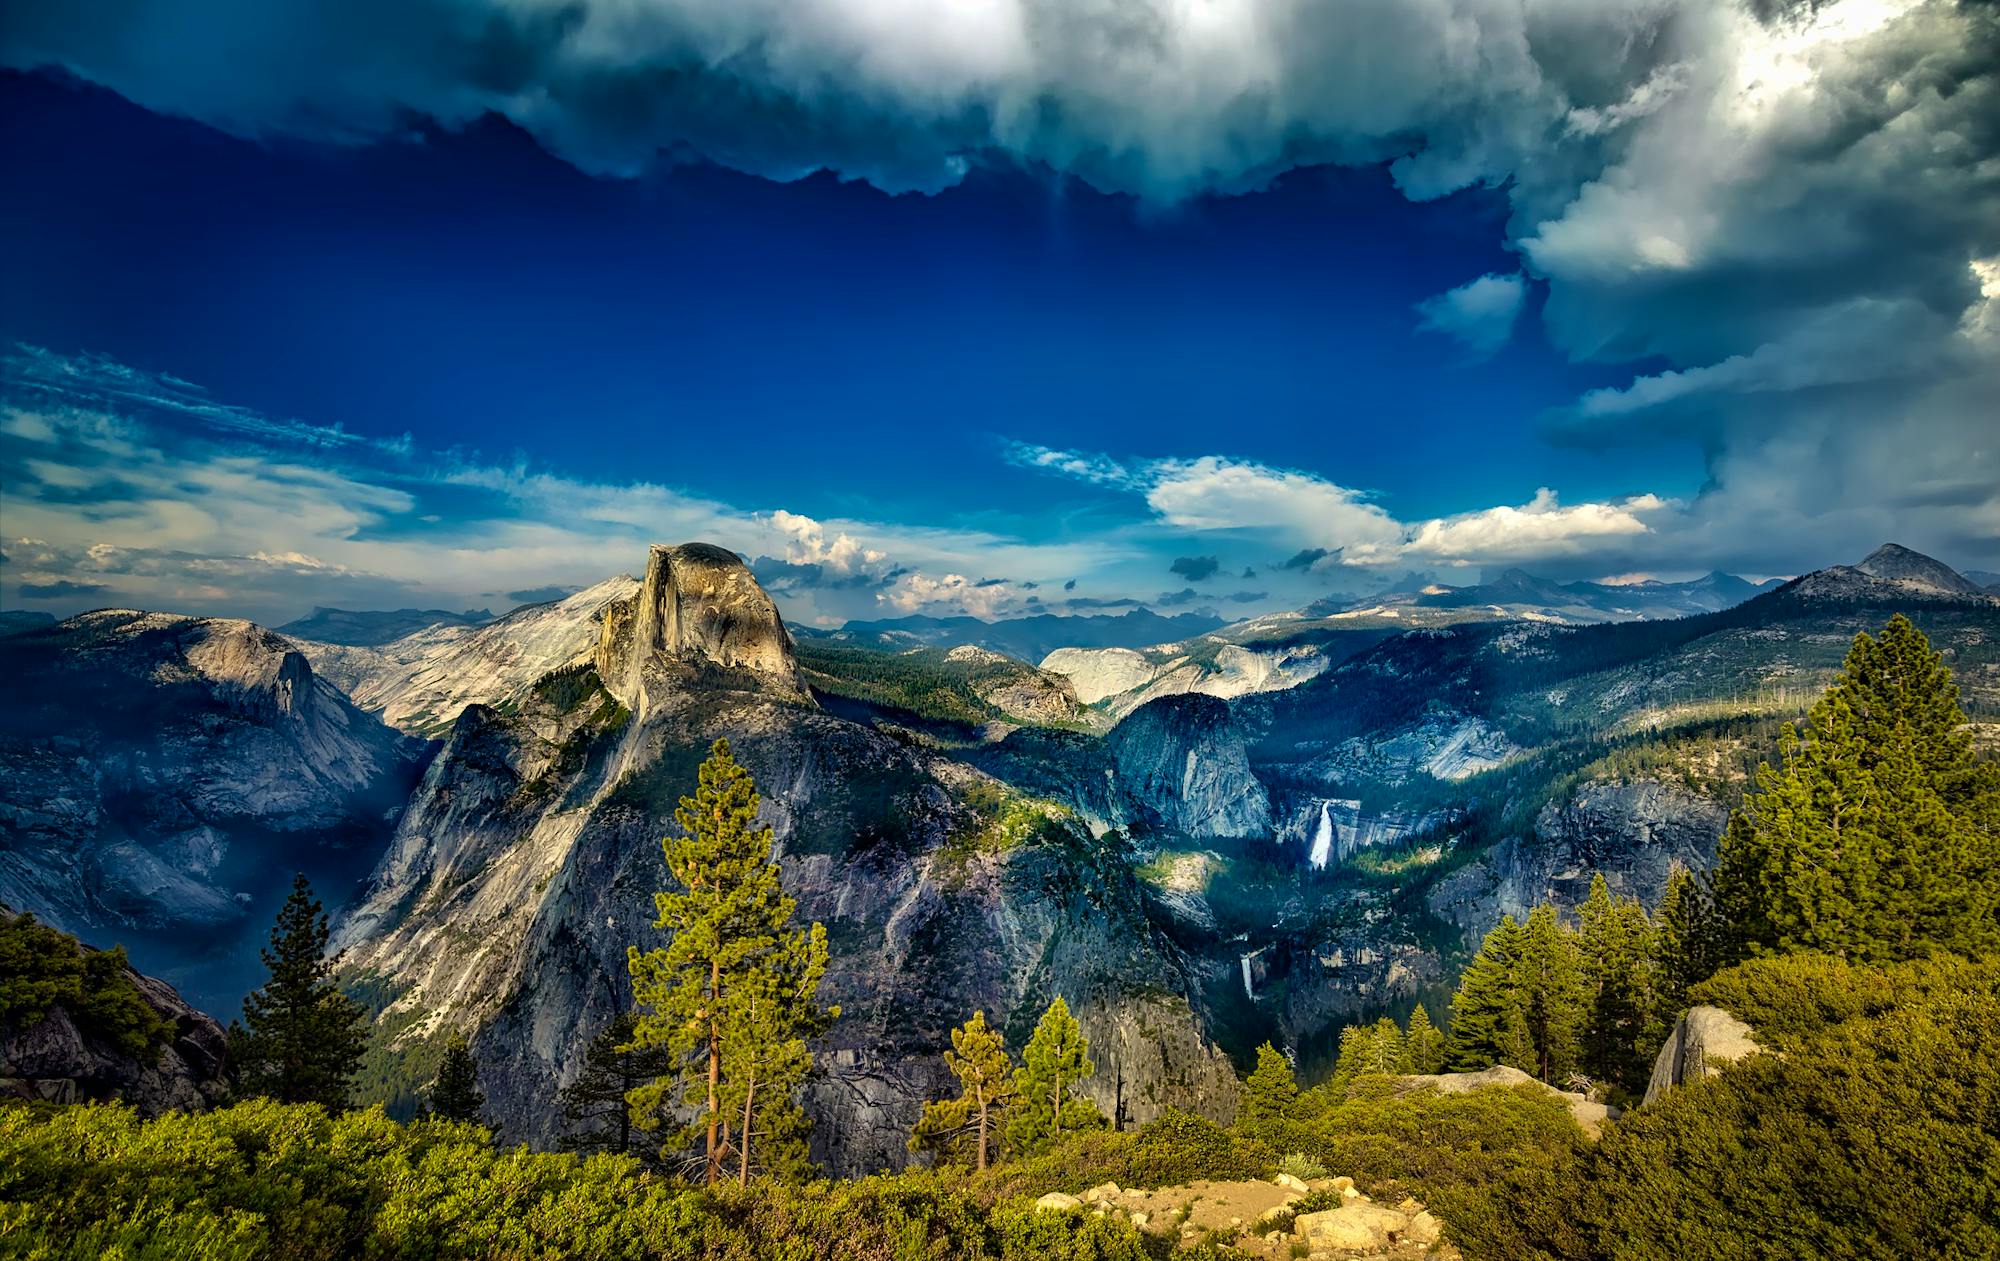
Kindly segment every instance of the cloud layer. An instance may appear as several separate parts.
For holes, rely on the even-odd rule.
[[[941,6],[882,0],[453,0],[259,7],[221,0],[137,7],[114,0],[0,9],[0,65],[62,65],[147,105],[243,133],[366,143],[499,112],[583,170],[621,177],[699,158],[784,180],[824,168],[895,191],[941,189],[988,161],[1045,168],[1157,201],[1252,190],[1301,165],[1386,163],[1413,200],[1476,185],[1506,188],[1520,275],[1476,277],[1425,304],[1417,318],[1479,357],[1503,344],[1534,284],[1545,337],[1571,357],[1644,363],[1635,378],[1547,418],[1555,440],[1596,445],[1694,441],[1708,454],[1710,486],[1689,504],[1663,505],[1637,484],[1616,500],[1562,506],[1549,497],[1436,522],[1405,522],[1335,481],[1213,455],[1135,467],[1093,455],[1046,452],[1050,470],[1141,493],[1158,520],[1189,530],[1257,529],[1358,562],[1393,554],[1495,557],[1590,546],[1608,565],[1659,554],[1767,570],[1889,537],[2000,565],[2000,463],[1990,431],[2000,374],[2000,8],[1939,0],[1355,0],[1331,6],[1306,0],[980,0]],[[904,553],[830,524],[809,539],[768,516],[762,522],[795,582],[888,582],[902,601],[985,589],[967,567],[891,577]],[[467,483],[533,501],[536,476],[488,470]],[[623,489],[602,499],[670,516],[688,505]],[[394,506],[358,493],[329,512],[394,515]],[[203,420],[218,429],[266,422],[217,408]],[[343,451],[354,443],[333,430],[315,439]]]

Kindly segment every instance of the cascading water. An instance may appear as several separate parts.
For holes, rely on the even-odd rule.
[[[1329,803],[1322,802],[1318,827],[1314,837],[1309,855],[1309,864],[1315,869],[1324,869],[1331,858],[1334,838],[1334,831],[1329,812]]]

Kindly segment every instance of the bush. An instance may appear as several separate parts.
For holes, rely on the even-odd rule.
[[[711,1191],[647,1174],[631,1157],[496,1151],[486,1131],[474,1125],[430,1121],[399,1125],[377,1109],[332,1116],[319,1107],[259,1100],[200,1115],[173,1114],[148,1122],[121,1105],[87,1105],[55,1110],[0,1107],[0,1234],[7,1254],[52,1258],[175,1257],[462,1261],[536,1257],[584,1261],[896,1261],[906,1258],[1055,1258],[1059,1261],[1139,1261],[1145,1255],[1138,1234],[1125,1222],[1078,1213],[1038,1213],[1018,1198],[995,1205],[973,1194],[960,1179],[924,1171],[838,1183],[724,1185]]]
[[[58,1006],[66,1010],[83,1031],[136,1058],[154,1056],[172,1036],[173,1028],[145,1000],[127,973],[127,959],[122,946],[103,952],[84,948],[73,937],[37,922],[32,915],[9,916],[0,910],[0,1034],[31,1027]]]

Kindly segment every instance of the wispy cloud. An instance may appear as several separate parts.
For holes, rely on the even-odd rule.
[[[1526,298],[1526,281],[1521,275],[1489,274],[1418,303],[1419,329],[1446,335],[1458,342],[1471,360],[1490,358],[1506,345]]]

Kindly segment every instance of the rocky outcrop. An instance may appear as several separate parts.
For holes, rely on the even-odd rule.
[[[669,688],[686,680],[668,667],[696,664],[753,672],[763,686],[800,699],[808,695],[777,607],[737,554],[710,544],[694,543],[673,547],[653,546],[639,591],[630,599],[606,606],[594,659],[598,674],[612,694],[634,711],[644,712],[649,682],[658,687],[663,669]]]
[[[424,748],[354,707],[289,641],[248,622],[106,609],[0,641],[0,670],[13,688],[0,729],[0,899],[72,934],[121,938],[147,970],[167,976],[201,1003],[234,1006],[240,977],[256,968],[255,946],[241,950],[297,870],[304,870],[334,899],[371,865],[420,767]]]
[[[1152,648],[1061,648],[1041,661],[1041,669],[1070,678],[1082,703],[1098,706],[1112,717],[1119,718],[1158,698],[1193,693],[1226,699],[1294,687],[1325,672],[1338,660],[1317,643],[1280,642],[1244,644],[1229,643],[1215,636]]]
[[[1505,914],[1523,918],[1539,902],[1551,900],[1564,909],[1579,905],[1587,897],[1592,876],[1602,872],[1614,895],[1635,897],[1650,908],[1658,905],[1673,867],[1707,870],[1728,816],[1722,804],[1679,785],[1643,780],[1628,782],[1590,782],[1577,787],[1566,800],[1547,804],[1537,816],[1533,836],[1504,838],[1479,857],[1433,887],[1427,898],[1431,911],[1460,926],[1471,946]]]
[[[591,659],[545,676],[504,710],[477,705],[464,711],[419,787],[361,904],[337,926],[346,967],[389,1001],[379,1032],[390,1059],[449,1028],[470,1029],[486,1095],[509,1140],[554,1141],[561,1125],[555,1092],[579,1069],[587,1041],[629,1002],[626,948],[658,944],[651,894],[668,883],[659,842],[711,741],[725,735],[756,779],[799,916],[826,924],[833,954],[822,995],[842,1008],[805,1097],[820,1157],[840,1173],[899,1166],[922,1102],[943,1093],[949,1030],[980,1009],[1019,1046],[1051,998],[1065,995],[1092,1041],[1100,1106],[1137,1124],[1168,1106],[1226,1108],[1235,1074],[1200,1033],[1186,996],[1196,988],[1179,956],[1148,923],[1126,853],[1064,821],[1023,840],[996,841],[983,813],[1002,792],[988,777],[915,744],[824,712],[795,687],[788,642],[734,558],[681,548],[655,550],[644,591],[608,612]],[[622,673],[615,687],[598,670]]]
[[[356,705],[401,730],[424,737],[444,736],[468,704],[502,707],[518,701],[539,679],[554,670],[590,661],[602,635],[602,621],[607,607],[630,600],[641,584],[621,574],[560,600],[521,608],[485,625],[432,625],[376,647],[355,647],[291,636],[319,672],[347,692]]]
[[[1247,747],[1227,704],[1214,698],[1192,694],[1158,699],[1133,712],[1105,738],[1120,791],[1137,806],[1142,821],[1150,830],[1191,837],[1234,837],[1267,836],[1273,831],[1270,804],[1265,787],[1251,771]]]
[[[152,1056],[137,1056],[118,1046],[65,1006],[56,1005],[35,1019],[0,1026],[0,1097],[61,1103],[120,1100],[150,1117],[169,1111],[197,1111],[219,1103],[225,1095],[225,1033],[213,1019],[188,1005],[170,985],[127,968],[122,977],[171,1029],[168,1041]]]
[[[1722,1009],[1710,1006],[1696,1006],[1683,1013],[1673,1026],[1655,1061],[1643,1102],[1650,1104],[1671,1090],[1692,1081],[1717,1074],[1726,1065],[1760,1050],[1751,1027]]]
[[[1464,1093],[1490,1087],[1507,1088],[1528,1085],[1547,1092],[1563,1102],[1587,1137],[1594,1139],[1600,1137],[1603,1124],[1617,1116],[1617,1110],[1577,1092],[1562,1091],[1546,1085],[1526,1072],[1510,1066],[1501,1065],[1474,1072],[1466,1072],[1403,1076],[1396,1079],[1399,1094],[1421,1089],[1430,1089],[1449,1094]]]

